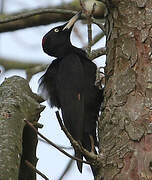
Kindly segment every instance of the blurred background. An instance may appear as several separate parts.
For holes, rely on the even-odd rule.
[[[41,41],[43,36],[52,28],[59,25],[65,22],[58,22],[58,23],[30,28],[9,32],[1,33],[0,36],[0,83],[4,82],[4,79],[11,76],[16,75],[26,78],[26,74],[25,70],[13,69],[5,70],[5,66],[1,66],[1,59],[6,60],[23,62],[30,63],[36,63],[47,64],[51,63],[54,58],[47,55],[43,53],[41,45]],[[66,180],[93,180],[89,165],[84,165],[82,175],[78,172],[75,162],[71,163],[69,158],[52,147],[41,141],[39,141],[37,149],[37,155],[38,159],[37,169],[47,176],[51,180],[57,180],[62,179],[62,176],[68,164],[70,163],[72,164],[63,179]],[[55,143],[60,146],[67,147],[64,149],[73,155],[73,151],[69,142],[60,128],[55,116],[55,109],[50,109],[46,102],[42,103],[46,106],[45,110],[41,113],[41,117],[39,122],[45,126],[39,130],[45,136]],[[55,6],[65,4],[71,2],[70,0],[57,0],[53,1],[47,0],[32,0],[28,1],[18,0],[0,0],[0,13],[10,14],[12,13],[21,12],[27,9],[29,10],[51,6]],[[75,25],[71,37],[72,44],[78,47],[87,47],[87,26],[83,22],[79,21]],[[43,71],[32,76],[32,78],[30,81],[30,87],[32,88],[33,92],[37,93],[38,83],[39,78],[43,75]],[[94,60],[98,67],[105,65],[105,55]],[[105,46],[105,37],[104,37],[94,45],[92,49],[100,48]],[[93,25],[93,37],[95,37],[101,33],[101,29],[100,29],[95,25]],[[38,180],[43,179],[38,175]]]

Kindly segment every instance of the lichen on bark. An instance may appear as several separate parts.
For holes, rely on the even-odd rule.
[[[21,156],[22,158],[23,147],[22,140],[23,130],[25,126],[25,122],[24,121],[25,119],[31,121],[31,122],[36,121],[39,119],[40,113],[44,108],[44,107],[40,105],[41,99],[37,95],[32,92],[26,80],[20,77],[16,76],[4,80],[6,81],[4,81],[0,86],[0,179],[6,180],[10,179],[15,180],[17,180],[19,175]],[[37,139],[37,136],[35,136],[35,143],[34,145],[36,150]],[[31,178],[31,180],[34,180],[34,178]],[[33,157],[36,158],[36,155]],[[30,141],[30,139],[27,140]]]

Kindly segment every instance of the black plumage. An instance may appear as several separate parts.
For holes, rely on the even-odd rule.
[[[42,45],[44,52],[51,56],[57,57],[50,65],[45,73],[41,78],[39,87],[43,96],[45,95],[45,98],[49,100],[51,107],[56,107],[62,110],[62,114],[63,120],[66,127],[74,139],[81,141],[82,145],[89,151],[91,151],[90,135],[94,138],[94,143],[97,147],[96,127],[100,106],[102,99],[102,90],[99,90],[95,85],[96,75],[96,71],[97,67],[93,62],[88,59],[86,54],[83,50],[72,45],[70,41],[70,36],[71,32],[74,22],[78,19],[79,15],[76,15],[67,23],[61,26],[56,27],[51,30],[44,36],[42,41]],[[83,157],[81,153],[75,150],[76,157],[83,159]],[[82,172],[82,163],[77,162],[80,172]]]

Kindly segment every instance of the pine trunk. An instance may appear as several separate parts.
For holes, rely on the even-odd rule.
[[[151,48],[152,42],[152,0],[109,0],[108,7],[108,15],[106,21],[107,43],[107,56],[105,74],[106,72],[105,97],[105,102],[104,111],[100,119],[99,126],[100,153],[104,156],[103,166],[100,170],[100,176],[102,180],[135,180],[152,179],[152,52]]]

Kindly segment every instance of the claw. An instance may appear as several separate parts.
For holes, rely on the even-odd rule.
[[[89,135],[91,144],[91,152],[95,153],[95,149],[94,140],[92,135]]]

